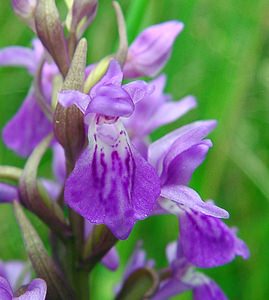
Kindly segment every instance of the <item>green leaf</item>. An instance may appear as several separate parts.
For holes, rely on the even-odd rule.
[[[21,230],[27,253],[32,263],[34,269],[38,277],[42,278],[46,281],[48,288],[48,298],[54,300],[58,300],[74,299],[74,295],[71,289],[69,284],[64,280],[64,276],[56,266],[56,265],[48,254],[44,246],[42,241],[34,228],[25,215],[21,206],[16,200],[14,203],[14,211],[19,225]]]

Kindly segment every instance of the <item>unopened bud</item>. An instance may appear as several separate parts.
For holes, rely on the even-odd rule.
[[[35,15],[35,22],[37,34],[45,48],[46,48],[54,60],[63,76],[67,75],[69,64],[69,59],[66,40],[65,40],[63,27],[60,20],[59,13],[55,4],[55,0],[39,0],[36,8]]]
[[[20,17],[34,30],[35,30],[34,18],[34,14],[37,3],[37,0],[12,0],[12,5],[15,13]]]
[[[98,5],[98,1],[96,0],[74,0],[72,8],[72,16],[71,27],[71,31],[76,32],[78,39],[82,35],[85,30],[91,23],[95,17],[96,15]]]

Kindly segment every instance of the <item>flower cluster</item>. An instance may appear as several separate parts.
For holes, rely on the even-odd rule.
[[[99,261],[112,271],[118,268],[120,258],[115,247],[117,241],[127,239],[136,223],[153,215],[170,214],[177,216],[179,225],[179,239],[167,246],[168,268],[156,271],[153,260],[147,260],[145,252],[139,243],[129,262],[121,282],[115,290],[116,299],[168,299],[187,290],[192,290],[194,299],[227,299],[215,282],[194,269],[214,267],[229,263],[238,255],[246,259],[249,255],[247,246],[236,236],[236,230],[227,226],[221,219],[229,217],[228,212],[210,201],[203,201],[195,190],[188,186],[193,173],[204,160],[213,143],[206,137],[216,127],[216,121],[212,120],[194,122],[173,131],[153,142],[149,135],[159,127],[174,121],[197,106],[193,95],[174,102],[171,95],[165,93],[166,76],[160,73],[170,57],[174,42],[183,29],[183,24],[178,21],[170,21],[146,28],[128,47],[123,14],[118,3],[114,1],[113,6],[117,16],[120,40],[119,51],[86,67],[87,42],[82,36],[84,31],[93,21],[97,11],[98,0],[79,0],[67,1],[68,13],[65,21],[66,35],[54,0],[13,0],[13,9],[36,33],[32,48],[10,47],[0,50],[0,66],[23,66],[33,77],[33,83],[22,105],[14,117],[7,123],[2,132],[3,140],[6,146],[27,160],[23,170],[7,166],[0,167],[0,177],[4,179],[0,184],[0,201],[12,203],[33,268],[40,279],[31,280],[29,273],[24,273],[19,286],[12,283],[17,265],[13,267],[13,279],[9,278],[7,268],[12,262],[3,264],[0,274],[0,299],[45,299],[47,290],[48,299],[89,299],[87,279],[92,269]],[[38,216],[51,230],[50,240],[53,256],[49,256],[38,234],[25,215],[22,206]],[[52,167],[55,179],[39,178],[37,174],[40,160],[49,147],[53,152]]]

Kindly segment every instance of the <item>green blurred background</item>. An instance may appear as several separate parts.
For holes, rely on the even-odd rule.
[[[185,24],[185,29],[176,42],[172,57],[164,71],[168,74],[168,85],[166,91],[172,94],[176,100],[188,94],[196,95],[199,105],[197,109],[173,124],[160,129],[153,136],[153,140],[179,126],[193,120],[213,118],[218,120],[219,124],[212,137],[214,146],[204,164],[194,175],[192,186],[206,199],[215,199],[217,204],[227,209],[232,214],[227,224],[239,227],[239,234],[249,246],[251,251],[251,258],[247,261],[238,258],[229,265],[205,271],[217,281],[230,299],[258,300],[269,298],[269,248],[268,244],[269,232],[269,61],[269,4],[267,0],[157,0],[121,0],[120,2],[127,17],[129,38],[129,42],[146,26],[171,19],[182,20]],[[111,293],[113,284],[119,280],[124,265],[137,239],[142,239],[150,257],[156,259],[158,267],[165,267],[164,245],[176,238],[178,233],[177,222],[174,218],[164,216],[147,220],[138,224],[128,240],[117,244],[121,255],[121,268],[115,273],[110,273],[101,266],[96,268],[91,279],[92,294],[94,300],[112,299]],[[114,51],[117,40],[116,22],[110,1],[100,0],[100,8],[96,20],[86,34],[89,44],[88,63],[93,62]],[[12,68],[0,68],[0,128],[4,125],[16,111],[27,92],[31,79],[24,70]],[[9,1],[5,0],[0,3],[0,48],[11,45],[22,45],[29,46],[33,35],[17,17],[13,15]],[[0,210],[1,226],[0,258],[4,259],[25,258],[22,241],[10,207],[3,205]],[[24,162],[0,143],[0,164],[22,166]],[[50,154],[42,164],[43,173],[49,172]],[[47,231],[41,223],[35,222],[44,237]],[[174,299],[191,299],[190,293]],[[63,7],[63,1],[58,1],[59,7]]]

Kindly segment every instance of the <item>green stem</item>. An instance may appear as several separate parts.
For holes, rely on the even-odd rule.
[[[65,264],[67,272],[67,274],[69,277],[69,281],[72,282],[73,288],[76,292],[76,299],[81,300],[88,300],[89,298],[89,271],[82,267],[80,263],[81,257],[80,259],[80,254],[77,250],[76,240],[77,239],[73,238],[66,243],[66,257]]]
[[[78,299],[81,300],[89,300],[90,298],[89,279],[89,274],[87,271],[83,270],[79,270],[76,272],[75,281],[75,287],[78,295]]]

